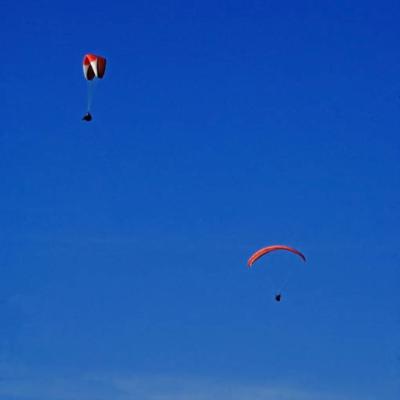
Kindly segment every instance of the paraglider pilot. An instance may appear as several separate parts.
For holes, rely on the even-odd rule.
[[[281,293],[277,293],[275,296],[275,300],[278,302],[282,301],[281,300],[281,296],[282,297]]]
[[[88,122],[92,120],[92,117],[90,113],[88,112],[83,116],[82,120],[86,121]]]

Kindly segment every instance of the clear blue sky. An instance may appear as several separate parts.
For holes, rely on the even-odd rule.
[[[400,392],[399,288],[400,238],[400,104],[399,1],[201,1],[6,1],[2,4],[0,86],[1,117],[0,138],[0,239],[0,396],[2,400],[157,400],[376,400],[398,400]],[[107,76],[96,86],[91,124],[81,122],[86,106],[86,84],[82,75],[81,59],[87,51],[108,57]],[[280,242],[297,247],[307,255],[307,265],[288,253],[271,254],[250,271],[245,267],[248,256],[259,247]],[[292,278],[279,305],[272,299],[276,285],[291,270]]]

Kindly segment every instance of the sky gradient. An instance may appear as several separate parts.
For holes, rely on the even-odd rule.
[[[394,1],[301,1],[177,1],[93,2],[64,1],[6,2],[2,8],[0,86],[2,121],[0,132],[0,240],[0,294],[0,396],[2,400],[160,400],[249,400],[398,400],[400,392],[399,283],[400,164],[399,3]],[[104,55],[108,61],[105,78],[96,85],[91,124],[80,121],[86,110],[86,86],[80,61],[87,51]],[[259,247],[279,243],[295,246],[307,256],[306,265],[290,254],[271,254],[247,271],[246,260]],[[291,278],[278,305],[272,297],[287,274]]]

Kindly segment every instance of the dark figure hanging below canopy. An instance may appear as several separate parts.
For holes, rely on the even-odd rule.
[[[281,293],[277,293],[275,296],[275,300],[278,302],[282,301],[281,300],[281,296],[282,297]]]
[[[83,116],[82,120],[83,120],[88,122],[92,120],[92,115],[88,112]]]

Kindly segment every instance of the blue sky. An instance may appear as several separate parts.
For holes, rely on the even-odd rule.
[[[50,2],[5,1],[1,28],[0,99],[3,119],[0,130],[1,225],[0,336],[0,393],[3,400],[143,399],[318,400],[399,399],[399,199],[400,58],[398,51],[400,5],[394,1],[313,2],[223,1]],[[86,106],[86,84],[82,75],[81,59],[87,51],[108,57],[106,77],[96,85],[91,124],[81,122]],[[309,262],[304,265],[291,254],[270,254],[248,272],[245,260],[258,247],[277,243],[292,245],[304,252]],[[281,304],[274,303],[273,294],[288,275],[290,279]]]

